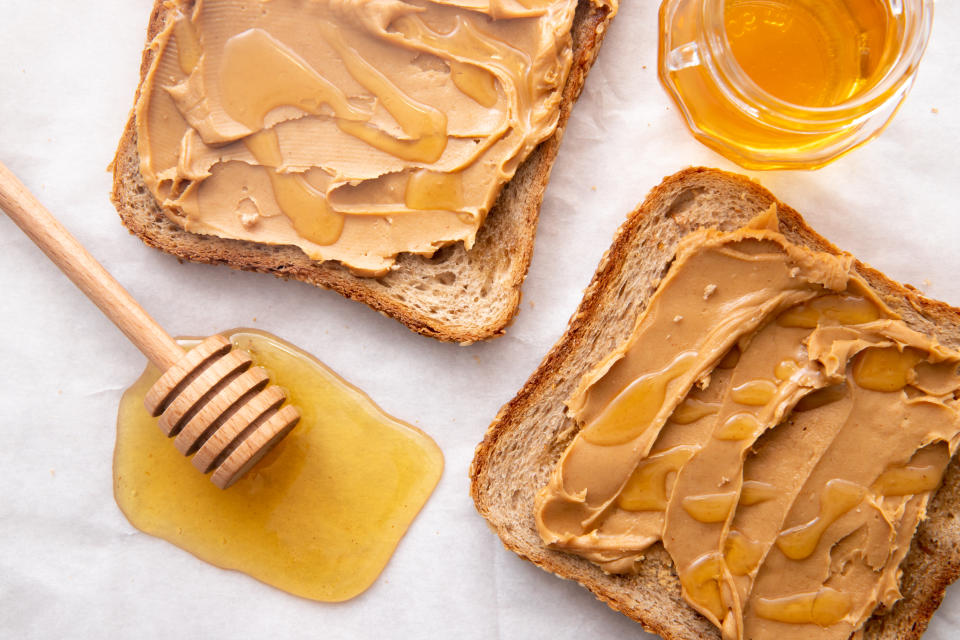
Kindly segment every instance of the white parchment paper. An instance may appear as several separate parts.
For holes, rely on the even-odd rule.
[[[0,161],[5,162],[172,334],[199,335],[244,325],[270,331],[310,351],[367,392],[387,411],[428,431],[446,453],[446,470],[438,488],[376,585],[358,599],[336,606],[297,599],[237,573],[216,570],[173,546],[133,530],[116,507],[111,492],[111,462],[117,404],[122,390],[140,374],[145,360],[3,215],[0,220],[0,638],[22,638],[525,638],[646,637],[639,626],[604,606],[578,585],[555,578],[503,550],[469,500],[467,470],[474,448],[500,406],[512,397],[563,331],[618,224],[661,178],[693,163],[738,169],[690,137],[656,79],[657,7],[652,0],[624,0],[569,125],[545,200],[521,312],[503,339],[463,348],[423,338],[361,305],[303,284],[187,263],[147,248],[123,228],[108,199],[111,178],[106,171],[132,102],[151,0],[0,0]],[[960,5],[940,1],[931,42],[915,88],[891,127],[876,141],[820,171],[750,174],[802,213],[820,233],[896,279],[914,284],[930,296],[960,305],[960,152],[960,38]],[[951,589],[926,636],[942,640],[960,635],[960,590]]]

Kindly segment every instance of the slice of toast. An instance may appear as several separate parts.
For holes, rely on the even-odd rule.
[[[670,266],[679,238],[700,227],[735,230],[776,202],[781,232],[792,242],[837,255],[842,252],[810,228],[796,211],[778,201],[767,191],[747,178],[711,169],[690,168],[665,179],[620,228],[564,334],[514,399],[502,408],[477,449],[471,469],[471,491],[476,507],[509,549],[542,568],[582,584],[603,601],[666,639],[720,638],[719,630],[685,603],[671,559],[659,542],[646,553],[638,576],[608,575],[584,559],[543,547],[534,519],[534,496],[546,484],[554,465],[577,431],[566,413],[565,403],[583,374],[631,334],[636,320]],[[960,575],[960,519],[954,515],[960,502],[960,463],[954,458],[902,565],[902,598],[887,615],[876,615],[865,625],[865,638],[903,639],[920,637],[943,596],[945,587]],[[855,269],[908,325],[953,348],[960,348],[960,310],[926,298],[857,260]]]
[[[616,3],[580,0],[572,27],[573,61],[563,93],[559,122],[555,133],[535,149],[504,188],[478,233],[474,247],[467,252],[461,242],[441,249],[431,258],[408,254],[399,255],[396,269],[379,278],[357,277],[336,261],[313,262],[297,247],[268,245],[186,232],[166,217],[140,175],[135,118],[131,112],[113,164],[114,179],[112,199],[124,224],[147,244],[189,261],[226,265],[236,269],[270,273],[283,278],[292,278],[333,290],[396,319],[415,332],[446,341],[469,343],[501,335],[518,310],[521,286],[530,263],[541,202],[568,118],[604,37],[608,24],[616,12]],[[155,1],[148,28],[147,43],[162,29],[172,10],[161,0]],[[141,62],[141,83],[147,72],[155,52],[147,45]]]

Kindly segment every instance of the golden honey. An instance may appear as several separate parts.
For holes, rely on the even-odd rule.
[[[734,492],[688,496],[682,499],[681,504],[684,510],[694,519],[703,523],[719,523],[725,521],[736,503],[738,495]]]
[[[884,68],[883,61],[889,59],[896,36],[892,31],[886,4],[883,0],[726,0],[724,8],[724,28],[736,62],[757,86],[774,96],[792,104],[814,107],[831,106],[849,99],[876,81]]]
[[[696,453],[695,447],[687,446],[679,446],[654,456],[652,456],[640,464],[628,480],[618,499],[618,505],[625,510],[634,511],[664,511],[668,503],[667,486],[667,475],[674,473]]]
[[[738,413],[729,417],[714,436],[721,440],[742,440],[748,438],[754,438],[762,428],[760,421],[752,414],[748,413]]]
[[[813,329],[823,322],[850,325],[866,323],[879,319],[881,315],[880,309],[870,300],[863,297],[844,294],[831,294],[816,298],[812,300],[790,308],[779,315],[776,321],[780,326]]]
[[[822,588],[818,592],[802,594],[773,599],[765,598],[758,598],[755,605],[757,615],[762,618],[795,624],[813,623],[823,627],[828,627],[838,623],[848,614],[851,608],[851,599],[849,595],[830,588]]]
[[[670,418],[671,421],[677,424],[684,425],[690,424],[704,417],[717,413],[719,409],[719,405],[715,403],[711,403],[691,398],[687,398],[677,406]]]
[[[932,0],[686,0],[667,0],[661,7],[660,79],[682,112],[691,131],[705,144],[745,167],[757,169],[786,168],[818,168],[877,135],[885,127],[908,92],[928,38],[932,16]]]
[[[628,442],[648,428],[661,408],[669,383],[686,372],[696,359],[696,353],[687,352],[680,355],[664,370],[639,379],[622,392],[610,409],[602,414],[583,430],[583,436],[589,443],[605,446],[613,446]]]
[[[871,489],[881,496],[900,496],[921,494],[925,492],[932,492],[938,488],[942,480],[945,469],[950,460],[949,448],[942,441],[927,446],[916,453],[908,464],[902,465],[893,465],[878,477],[874,482]]]
[[[723,571],[724,559],[720,554],[710,553],[696,559],[688,568],[679,572],[681,583],[685,596],[700,604],[718,620],[722,619],[726,613],[721,592],[720,583]]]
[[[801,560],[810,556],[816,548],[825,530],[840,517],[858,505],[864,498],[867,489],[841,478],[828,481],[821,496],[820,515],[810,522],[791,528],[781,533],[776,542],[780,550],[790,559]]]
[[[747,575],[757,567],[762,557],[762,548],[757,541],[752,540],[740,532],[731,530],[724,542],[724,560],[731,573],[738,576]]]
[[[299,596],[320,601],[343,601],[362,593],[375,581],[439,480],[444,462],[438,446],[424,433],[383,413],[367,396],[307,354],[261,331],[239,330],[225,335],[271,373],[271,381],[285,388],[303,416],[298,426],[249,473],[227,491],[218,490],[179,453],[144,409],[143,398],[160,374],[151,366],[121,399],[114,464],[115,501],[134,527],[169,542],[218,567],[238,570],[266,583]]]
[[[777,490],[773,485],[764,482],[747,480],[743,482],[739,504],[745,506],[751,506],[772,499],[777,496]]]
[[[731,393],[731,399],[738,403],[750,406],[765,406],[776,395],[777,387],[774,383],[768,380],[754,380],[742,384],[734,388]]]
[[[853,369],[853,377],[857,384],[864,388],[876,391],[890,392],[902,390],[910,381],[914,368],[923,358],[923,353],[916,349],[907,348],[902,350],[893,347],[869,348],[858,354],[854,360]]]

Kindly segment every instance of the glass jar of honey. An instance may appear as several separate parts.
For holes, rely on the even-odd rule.
[[[664,0],[660,12],[659,72],[661,81],[679,107],[690,129],[699,140],[742,166],[753,169],[818,168],[878,135],[891,119],[911,87],[930,32],[934,0]]]

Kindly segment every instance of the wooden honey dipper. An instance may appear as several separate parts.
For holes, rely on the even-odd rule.
[[[267,373],[261,367],[251,367],[251,356],[242,350],[234,350],[230,341],[221,335],[211,336],[186,353],[132,297],[53,216],[5,165],[0,162],[0,207],[74,283],[127,337],[163,374],[146,395],[144,405],[183,455],[193,455],[192,464],[203,473],[212,472],[211,481],[223,490],[240,478],[295,426],[301,416],[295,407],[284,404],[287,394],[282,388],[270,385]]]

